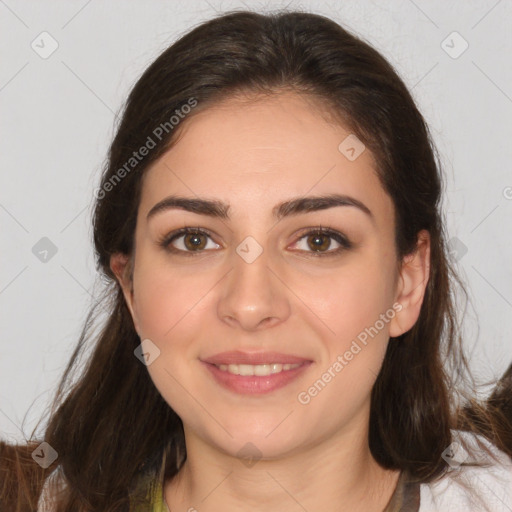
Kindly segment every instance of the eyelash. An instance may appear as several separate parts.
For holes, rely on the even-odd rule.
[[[299,241],[306,237],[314,235],[321,236],[327,236],[333,239],[341,245],[338,249],[322,252],[306,251],[311,257],[326,257],[335,256],[353,247],[351,242],[345,236],[329,227],[318,226],[301,234],[297,241]],[[191,234],[195,234],[204,235],[211,238],[211,234],[206,230],[198,227],[196,228],[185,227],[162,237],[158,241],[158,245],[171,253],[181,255],[193,257],[205,252],[205,250],[193,251],[186,251],[174,248],[170,245],[173,241],[184,235]]]

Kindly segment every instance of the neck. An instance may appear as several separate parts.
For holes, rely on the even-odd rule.
[[[187,431],[187,459],[177,475],[164,486],[164,495],[171,512],[192,511],[211,512],[221,510],[243,510],[249,512],[276,510],[284,512],[301,510],[330,512],[346,512],[356,510],[368,512],[382,512],[390,500],[398,481],[399,471],[387,470],[379,466],[370,453],[367,432],[358,428],[337,435],[315,445],[275,459],[260,459],[250,464],[219,450]]]

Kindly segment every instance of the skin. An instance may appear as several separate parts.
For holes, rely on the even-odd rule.
[[[383,511],[393,492],[400,472],[382,469],[371,456],[368,444],[370,394],[390,339],[412,328],[418,317],[429,273],[430,242],[427,232],[420,232],[417,250],[399,263],[394,246],[394,206],[375,175],[375,160],[368,149],[352,162],[337,149],[350,131],[322,116],[318,105],[290,91],[271,97],[256,97],[251,103],[235,97],[190,116],[182,125],[178,143],[149,168],[144,178],[136,230],[132,281],[129,276],[128,258],[121,254],[112,255],[111,266],[121,285],[140,340],[149,338],[161,353],[147,369],[159,392],[183,420],[188,458],[176,477],[165,483],[164,496],[172,512],[193,510],[298,511]],[[238,395],[219,386],[199,360],[235,348],[247,351],[274,350],[314,361],[299,378],[275,392],[257,396]],[[396,303],[402,308],[338,374],[307,404],[298,403],[297,394],[308,389],[350,346],[354,338]],[[359,199],[372,211],[373,220],[355,207],[337,207],[276,220],[270,214],[275,204],[298,196],[330,194],[335,192]],[[230,204],[230,221],[175,209],[160,213],[149,220],[145,219],[152,206],[170,194],[221,200]],[[213,237],[203,237],[203,253],[191,257],[170,253],[158,245],[158,238],[185,226],[206,228]],[[315,257],[315,246],[303,231],[325,225],[347,236],[354,246],[336,255]],[[249,235],[263,248],[263,253],[250,264],[238,255],[235,248]],[[257,448],[256,463],[249,467],[238,453],[248,441]],[[173,241],[175,249],[194,251],[189,235]],[[335,250],[340,244],[327,237],[324,250]]]

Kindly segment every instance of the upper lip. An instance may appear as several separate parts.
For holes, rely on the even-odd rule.
[[[275,352],[257,352],[229,351],[216,354],[201,361],[215,365],[226,364],[248,364],[252,365],[276,363],[281,364],[297,364],[310,361],[309,359],[293,355]]]

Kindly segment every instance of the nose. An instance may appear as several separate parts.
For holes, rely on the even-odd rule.
[[[231,326],[250,331],[254,331],[275,326],[286,320],[290,314],[289,290],[283,283],[283,280],[273,268],[265,250],[255,260],[245,259],[237,253],[233,253],[233,267],[223,282],[223,288],[218,302],[217,313],[220,319]]]

